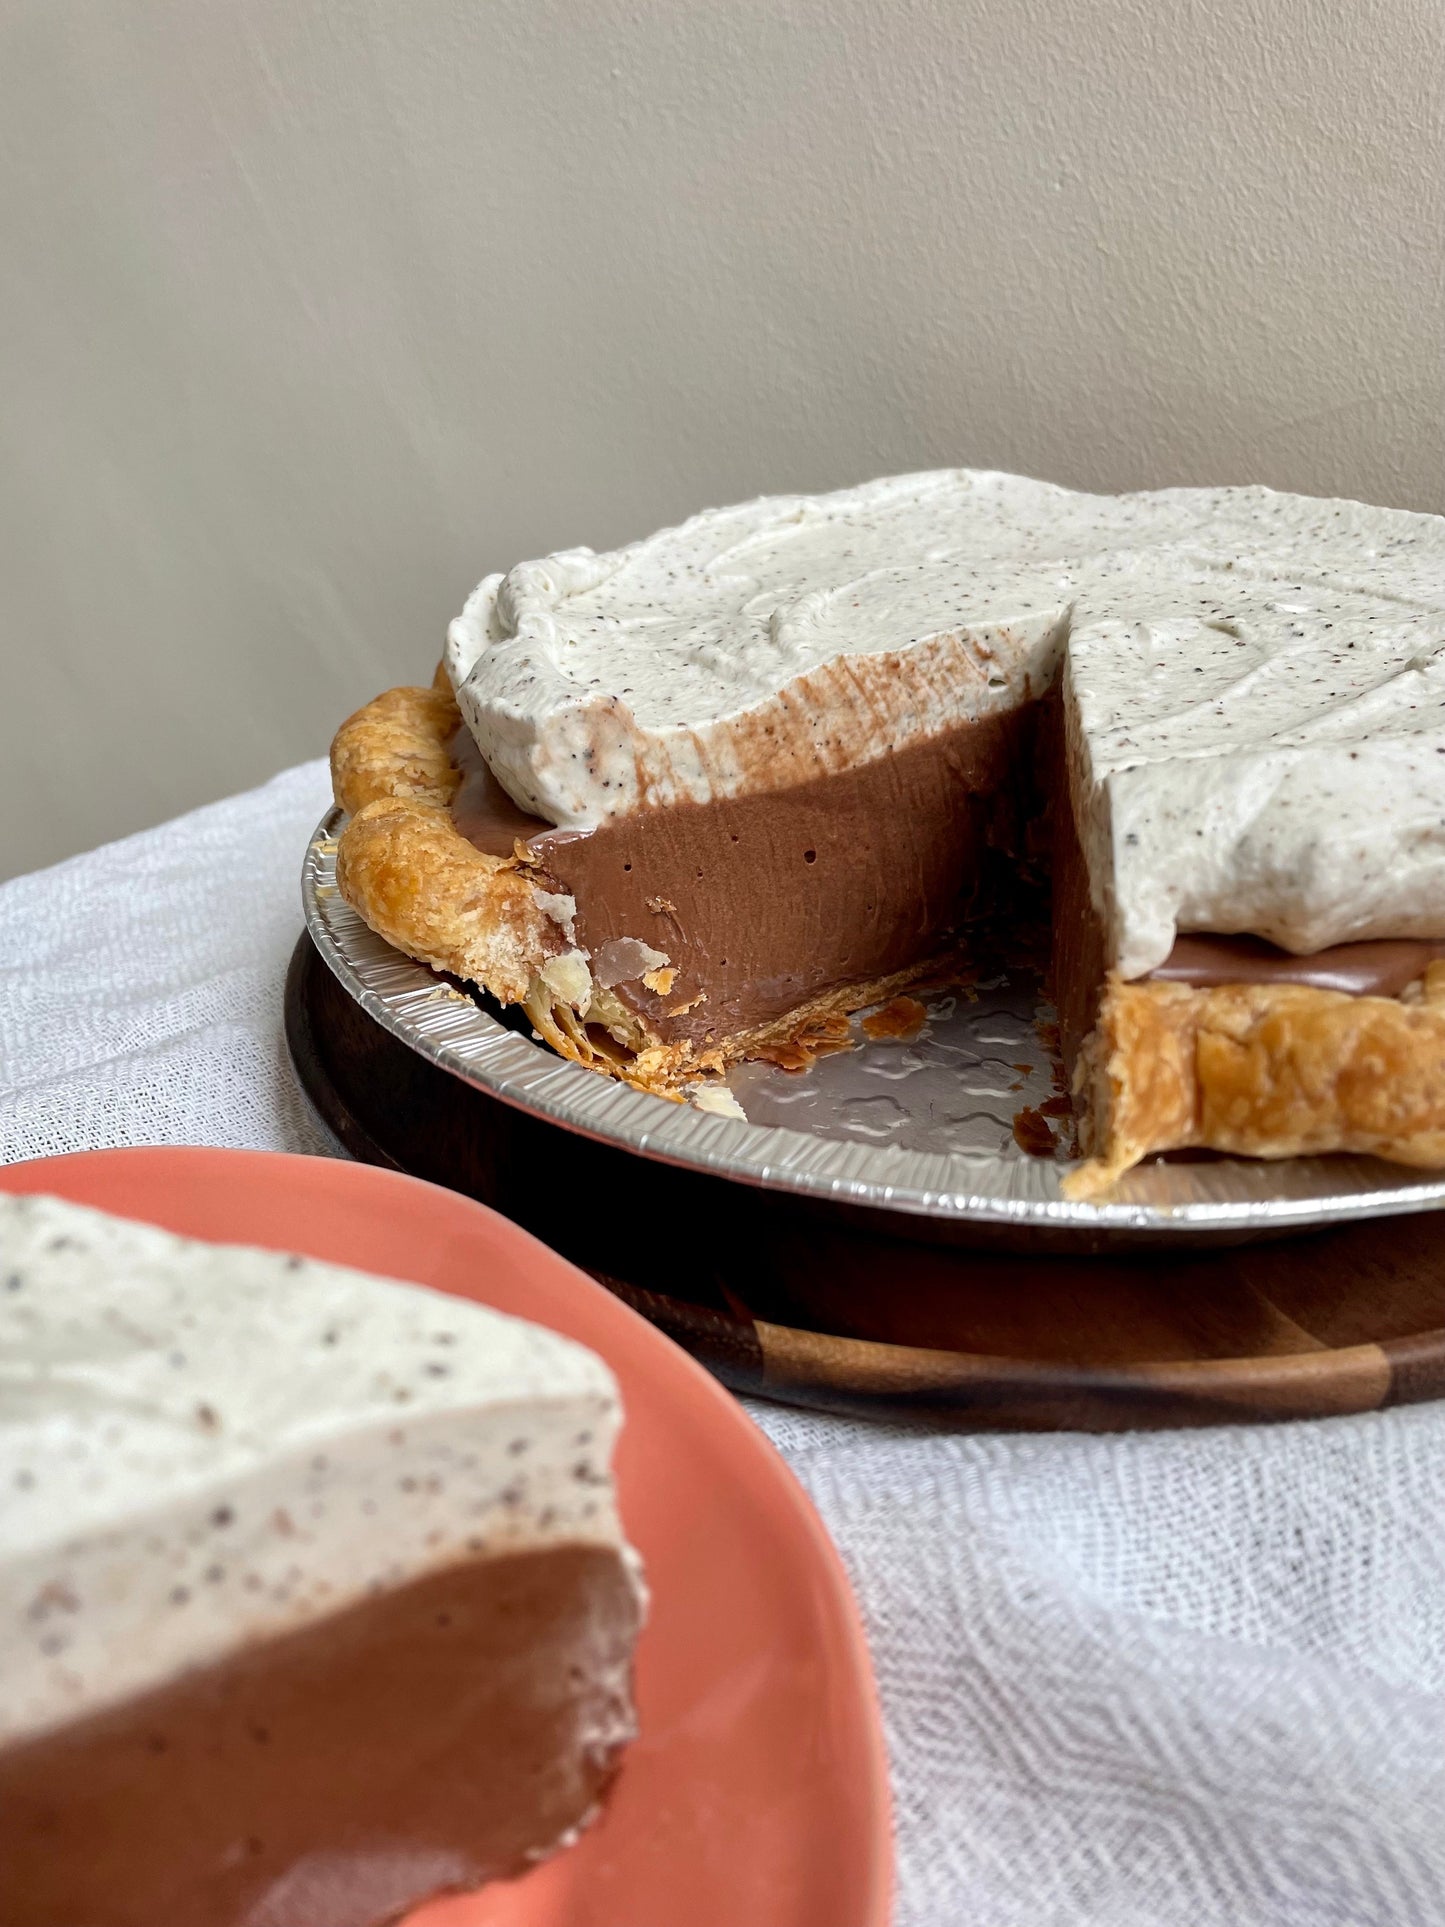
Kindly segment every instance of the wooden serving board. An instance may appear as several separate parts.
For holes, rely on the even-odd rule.
[[[1112,1430],[1345,1414],[1445,1393],[1445,1213],[1376,1219],[1301,1238],[1181,1251],[1154,1246],[1131,1256],[1023,1256],[926,1242],[927,1220],[905,1235],[846,1219],[835,1207],[656,1163],[583,1138],[508,1107],[435,1067],[372,1021],[336,981],[303,934],[292,958],[285,998],[287,1040],[304,1088],[329,1131],[351,1155],[456,1189],[502,1211],[592,1274],[736,1390],[856,1415],[969,1427]]]

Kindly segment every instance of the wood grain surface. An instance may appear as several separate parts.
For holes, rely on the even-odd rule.
[[[302,937],[285,988],[287,1039],[302,1083],[328,1130],[351,1155],[457,1189],[505,1212],[600,1280],[734,1388],[783,1401],[885,1419],[960,1426],[1107,1430],[1249,1421],[1364,1411],[1445,1392],[1445,1216],[1373,1219],[1313,1236],[1200,1250],[1153,1247],[1128,1255],[1019,1254],[931,1243],[926,1222],[883,1228],[825,1204],[655,1163],[575,1135],[502,1104],[435,1067],[367,1018]]]

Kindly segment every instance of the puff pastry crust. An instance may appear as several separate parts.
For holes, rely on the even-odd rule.
[[[390,690],[344,722],[332,745],[331,762],[335,799],[350,815],[337,850],[337,882],[343,896],[378,934],[408,954],[436,968],[483,985],[504,1002],[525,1002],[540,971],[566,948],[565,935],[516,860],[485,855],[460,836],[448,810],[460,780],[445,747],[461,718],[439,672],[438,686]]]
[[[1086,1162],[1064,1180],[1066,1195],[1091,1197],[1144,1157],[1171,1149],[1198,1148],[1269,1159],[1338,1151],[1372,1154],[1415,1167],[1445,1167],[1445,963],[1436,962],[1407,998],[1360,996],[1292,984],[1244,984],[1199,988],[1173,983],[1108,983],[1096,1029],[1085,1044],[1075,1076]]]

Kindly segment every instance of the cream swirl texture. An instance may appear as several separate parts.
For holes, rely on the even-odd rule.
[[[951,470],[885,479],[827,496],[770,498],[711,512],[609,555],[573,550],[486,579],[450,630],[447,660],[464,717],[495,774],[521,806],[561,826],[588,826],[634,810],[779,787],[858,764],[1044,691],[1068,654],[1065,688],[1076,811],[1115,966],[1129,977],[1165,958],[1177,931],[1254,931],[1298,952],[1380,934],[1445,936],[1445,520],[1246,487],[1092,496],[1005,474]]]

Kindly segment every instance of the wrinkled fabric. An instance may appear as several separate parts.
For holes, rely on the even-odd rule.
[[[749,1409],[810,1491],[850,1570],[871,1640],[893,1765],[899,1862],[898,1927],[1441,1927],[1445,1901],[1445,1405],[1276,1427],[1112,1436],[933,1435],[830,1419],[754,1402]],[[280,1028],[283,974],[300,925],[299,874],[306,840],[330,795],[324,763],[289,770],[260,789],[0,888],[0,1159],[134,1143],[208,1143],[327,1153],[290,1066]]]

